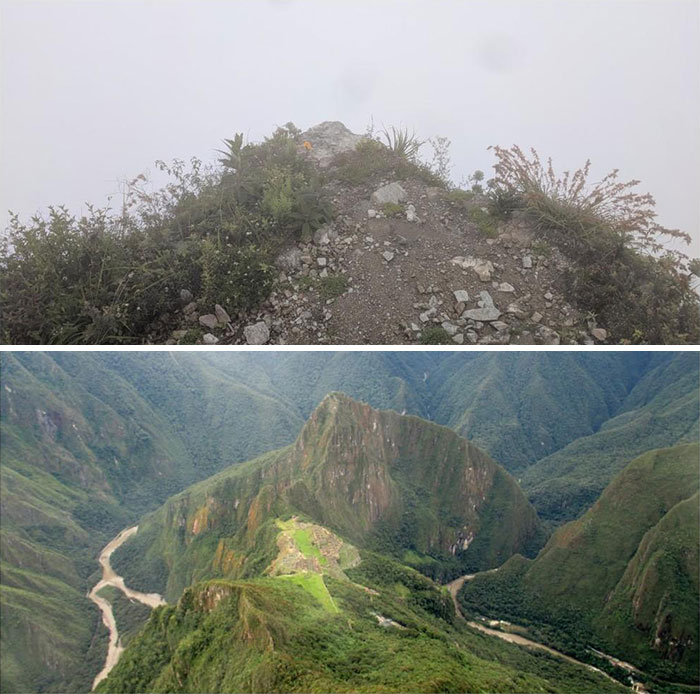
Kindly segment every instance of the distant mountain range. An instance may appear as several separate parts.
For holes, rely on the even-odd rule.
[[[698,358],[691,353],[440,353],[436,352],[134,353],[14,353],[1,355],[2,514],[1,545],[3,691],[87,691],[104,658],[104,637],[95,608],[84,596],[97,577],[96,551],[121,529],[167,502],[114,557],[130,581],[159,581],[173,600],[193,581],[212,576],[252,578],[269,565],[275,551],[276,519],[292,512],[306,516],[349,543],[439,579],[499,565],[515,553],[533,554],[545,538],[535,510],[548,528],[579,517],[632,459],[645,451],[698,440]],[[238,515],[205,500],[238,489],[238,507],[260,511],[260,535],[236,536]],[[289,484],[283,494],[271,493],[261,471],[272,470]],[[402,453],[387,449],[364,424],[375,421]],[[420,416],[443,426],[372,409],[331,392],[340,392],[375,407]],[[360,451],[369,456],[350,477],[339,461],[359,460]],[[149,558],[135,570],[128,554],[141,546]],[[468,468],[476,475],[472,486],[460,487],[458,477]],[[225,572],[211,572],[216,553]],[[438,463],[447,478],[433,478]],[[329,417],[329,403],[338,403],[336,415]],[[440,460],[435,445],[451,454]],[[183,493],[186,486],[216,475]],[[189,539],[196,517],[198,532]],[[470,445],[444,427],[470,440]]]

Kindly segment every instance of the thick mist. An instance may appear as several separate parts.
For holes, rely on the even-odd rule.
[[[118,193],[118,179],[153,170],[153,160],[195,156],[211,161],[221,140],[239,130],[255,141],[289,120],[304,128],[324,120],[341,120],[354,131],[363,132],[372,117],[377,126],[403,124],[423,136],[442,135],[452,139],[453,179],[458,182],[478,167],[489,173],[493,160],[486,148],[490,144],[533,146],[543,155],[552,156],[557,169],[576,168],[591,157],[596,177],[618,167],[624,179],[642,179],[641,191],[655,194],[661,223],[687,231],[695,238],[691,253],[700,255],[699,167],[700,153],[700,14],[695,0],[569,2],[488,0],[464,2],[425,0],[377,1],[238,0],[234,2],[6,0],[1,3],[0,51],[2,80],[0,186],[0,224],[6,224],[8,207],[26,217],[45,205],[63,203],[78,213],[85,201],[104,205],[108,194]]]

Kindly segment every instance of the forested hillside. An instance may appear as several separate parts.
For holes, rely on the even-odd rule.
[[[338,390],[376,407],[414,414],[448,426],[480,447],[519,479],[541,516],[552,526],[583,513],[616,473],[635,455],[659,446],[669,446],[698,437],[698,359],[691,353],[578,354],[390,352],[212,354],[200,353],[29,353],[13,352],[1,355],[0,423],[2,502],[2,619],[3,689],[84,690],[94,671],[80,666],[92,642],[96,655],[104,649],[104,635],[94,608],[84,596],[95,575],[97,551],[117,532],[182,489],[229,466],[293,443],[310,413],[328,392]]]

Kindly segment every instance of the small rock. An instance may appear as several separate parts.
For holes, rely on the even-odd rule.
[[[207,328],[212,329],[216,328],[218,324],[218,319],[216,315],[212,314],[207,314],[199,316],[199,323],[203,326]]]
[[[437,308],[433,307],[419,315],[419,319],[424,323],[427,323],[433,315],[434,316],[437,312]]]
[[[481,291],[479,294],[480,298],[479,305],[481,307],[492,308],[496,307],[491,296],[488,291]]]
[[[367,212],[368,218],[375,218],[377,215],[377,210],[370,208]]]
[[[601,342],[607,340],[607,331],[602,328],[593,328],[591,331],[591,335],[597,340]]]
[[[493,328],[500,332],[508,329],[508,324],[502,321],[493,321],[491,324]]]
[[[331,225],[325,224],[315,231],[313,238],[314,243],[318,245],[326,245],[337,239],[338,235]]]
[[[478,321],[489,322],[497,320],[501,316],[501,312],[496,307],[482,307],[484,308],[471,309],[466,311],[462,314],[462,318]]]
[[[448,321],[443,321],[441,324],[442,328],[451,336],[456,335],[458,330],[456,326],[452,323]]]
[[[380,206],[388,204],[398,204],[405,200],[407,196],[406,192],[399,183],[394,182],[377,189],[371,196],[371,202],[375,205]]]
[[[420,221],[416,213],[415,208],[412,204],[409,204],[406,209],[406,218],[408,222],[416,222]]]
[[[193,296],[191,292],[187,289],[181,289],[180,292],[180,299],[183,304],[188,304],[192,302]]]
[[[456,301],[458,302],[465,303],[469,301],[469,293],[465,290],[455,290],[453,293]]]
[[[215,306],[215,314],[219,324],[223,325],[227,325],[231,320],[230,316],[224,308],[221,305],[217,304]]]
[[[390,251],[385,251],[381,254],[387,262],[390,262],[394,257],[394,253]]]
[[[209,345],[217,344],[219,341],[217,337],[210,333],[207,333],[203,335],[202,340],[204,344]]]
[[[522,259],[522,267],[525,269],[531,269],[533,265],[531,256],[524,256]]]
[[[183,313],[187,315],[194,313],[196,309],[196,303],[194,302],[189,302],[183,309]]]
[[[531,315],[530,320],[534,323],[538,323],[543,319],[543,315],[536,311]]]
[[[560,337],[558,333],[552,329],[548,327],[543,325],[538,328],[537,334],[545,345],[560,345]]]
[[[552,293],[548,291],[544,295],[544,299],[547,301],[552,301],[553,297]]]
[[[268,342],[270,335],[269,329],[265,322],[262,321],[255,324],[244,327],[244,334],[247,344],[252,345],[262,345]]]
[[[305,256],[302,256],[302,253],[300,249],[296,247],[292,247],[278,255],[275,261],[275,265],[279,268],[287,272],[293,272],[300,269]]]
[[[511,293],[515,292],[515,288],[510,284],[506,282],[501,282],[503,283],[498,284],[496,288],[497,291],[503,293]]]
[[[317,262],[318,266],[322,267],[326,267],[327,263],[327,258],[325,257],[319,257],[318,259],[317,257]]]
[[[452,337],[453,342],[457,344],[463,344],[464,342],[464,335],[460,333],[458,333],[453,336]]]

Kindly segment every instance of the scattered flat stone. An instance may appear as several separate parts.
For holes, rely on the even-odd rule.
[[[531,269],[533,265],[533,264],[531,256],[524,256],[522,259],[522,267],[525,269]]]
[[[458,256],[449,261],[452,263],[457,265],[463,269],[473,269],[481,281],[490,281],[494,268],[493,264],[489,261],[470,256],[466,257]]]
[[[491,308],[495,308],[494,302],[489,292],[485,291],[481,291],[479,294],[480,298],[479,305],[481,307]]]
[[[267,343],[270,337],[269,329],[265,322],[261,321],[255,324],[244,327],[244,334],[247,344],[252,345],[262,345]]]
[[[552,293],[548,291],[544,295],[544,299],[547,301],[552,301],[553,297]]]
[[[218,344],[219,340],[216,336],[210,333],[207,333],[203,335],[202,340],[204,344],[209,345]]]
[[[383,258],[388,262],[390,262],[394,257],[394,253],[390,251],[384,251],[382,254]]]
[[[493,321],[491,324],[493,328],[500,332],[508,329],[508,324],[502,321]]]
[[[229,315],[225,309],[221,305],[217,304],[215,306],[215,314],[218,321],[220,325],[226,325],[230,323],[231,319]]]
[[[371,196],[371,203],[380,207],[387,204],[399,204],[407,198],[407,194],[400,184],[393,182],[376,190]]]
[[[199,323],[203,326],[207,328],[212,329],[216,328],[218,324],[218,319],[216,315],[212,314],[205,314],[200,316],[199,317]]]
[[[408,222],[416,222],[420,221],[416,213],[415,207],[411,204],[409,204],[406,209],[406,218]]]
[[[496,307],[482,307],[484,308],[471,309],[466,311],[462,314],[462,318],[469,319],[476,321],[487,322],[496,321],[501,316],[501,312]]]
[[[590,332],[595,339],[599,341],[605,341],[607,338],[607,331],[602,328],[593,328]]]
[[[418,316],[422,323],[426,323],[436,314],[437,310],[434,306]]]
[[[538,323],[543,319],[543,315],[536,311],[531,315],[530,320],[534,323]]]
[[[375,218],[377,215],[377,210],[370,208],[369,210],[368,208],[367,214],[368,218]]]
[[[515,289],[512,285],[506,282],[502,282],[496,286],[496,291],[503,293],[514,293]]]
[[[319,267],[326,267],[327,263],[327,258],[325,257],[321,257],[317,258],[317,263]]]
[[[180,299],[183,305],[188,304],[192,302],[193,296],[191,292],[187,289],[180,289]]]
[[[453,336],[452,337],[453,342],[457,344],[463,344],[464,342],[464,335],[460,333],[458,333]]]
[[[196,303],[192,301],[192,302],[188,303],[183,309],[183,313],[187,315],[194,313],[196,309]]]
[[[467,303],[469,300],[469,293],[465,290],[455,290],[453,293],[456,301],[459,303]]]

